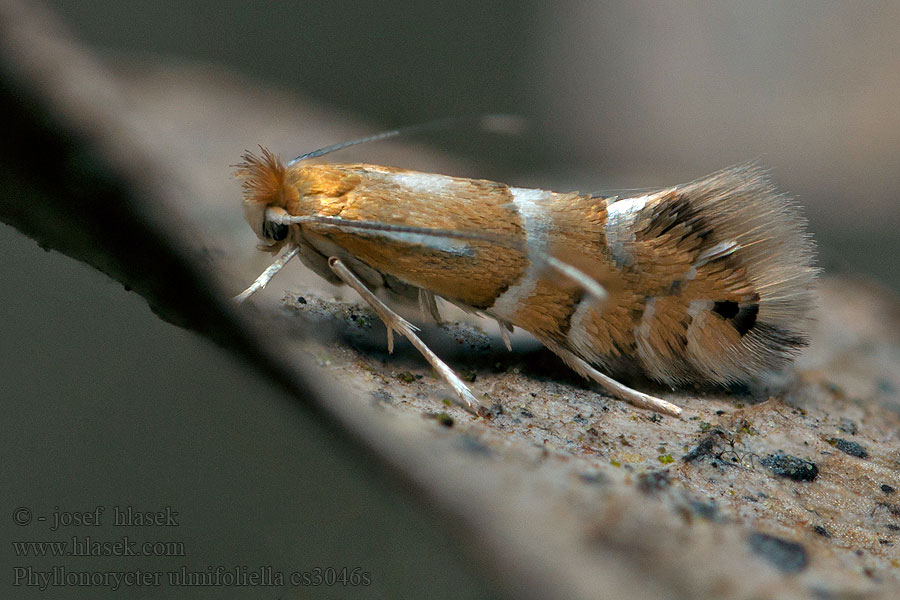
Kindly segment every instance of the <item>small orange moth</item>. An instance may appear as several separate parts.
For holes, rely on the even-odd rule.
[[[749,381],[766,372],[785,367],[807,343],[804,330],[813,301],[814,246],[798,208],[770,184],[764,171],[753,165],[734,166],[690,183],[627,198],[517,188],[501,183],[366,164],[314,163],[310,160],[347,146],[397,135],[409,130],[396,130],[303,154],[285,165],[271,152],[245,153],[236,174],[243,179],[245,217],[267,251],[281,254],[237,300],[242,301],[263,287],[295,256],[328,281],[350,285],[375,311],[387,326],[389,350],[394,330],[407,337],[472,411],[480,406],[464,382],[417,337],[415,327],[395,313],[373,293],[381,288],[418,301],[440,323],[436,297],[497,320],[506,345],[514,325],[528,331],[574,370],[620,400],[677,417],[682,410],[674,404],[630,388],[603,374],[636,365],[652,379],[671,385],[695,383],[729,384]]]

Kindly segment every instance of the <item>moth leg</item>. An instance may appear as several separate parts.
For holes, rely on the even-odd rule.
[[[477,414],[480,406],[474,396],[462,380],[415,335],[416,327],[411,324],[394,312],[381,301],[336,257],[331,257],[328,261],[329,266],[342,281],[359,293],[362,298],[372,307],[385,324],[388,332],[388,348],[391,353],[393,349],[393,331],[395,330],[405,336],[430,364],[454,390],[460,398],[467,409]]]
[[[423,318],[430,315],[437,325],[442,325],[444,322],[441,316],[433,293],[423,288],[419,288],[418,297],[419,306],[423,316]]]
[[[300,246],[291,246],[266,269],[259,276],[248,288],[233,298],[234,302],[241,303],[258,291],[264,288],[283,267],[300,252]]]
[[[508,351],[512,351],[511,341],[509,336],[509,332],[513,331],[512,325],[506,322],[496,319],[502,340],[504,342],[505,346]]]
[[[567,349],[554,342],[549,342],[541,340],[545,345],[561,358],[571,368],[580,375],[601,385],[608,393],[637,407],[644,408],[675,417],[680,417],[682,409],[676,405],[625,386],[597,370],[588,363]]]

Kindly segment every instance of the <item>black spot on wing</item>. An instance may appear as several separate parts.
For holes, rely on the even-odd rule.
[[[730,301],[715,301],[712,311],[727,319],[731,319],[738,315],[739,311],[739,306],[736,302]]]
[[[748,304],[741,304],[737,313],[733,318],[733,324],[742,337],[751,330],[756,324],[759,311],[759,303],[750,303]]]
[[[680,295],[682,291],[683,287],[683,280],[673,280],[670,285],[667,295]]]
[[[756,324],[759,311],[759,305],[757,302],[739,303],[732,301],[716,301],[711,311],[730,321],[741,336],[746,335]]]
[[[691,201],[682,194],[677,195],[660,204],[653,216],[648,229],[659,235],[667,235],[676,225],[685,225],[689,231],[701,239],[706,239],[711,231],[711,227],[701,215]]]

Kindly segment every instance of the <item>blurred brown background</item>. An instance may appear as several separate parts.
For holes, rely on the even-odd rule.
[[[828,268],[871,274],[898,289],[900,276],[894,265],[900,180],[900,4],[889,0],[877,2],[568,2],[550,3],[514,1],[445,3],[346,1],[304,3],[281,0],[257,4],[227,0],[215,3],[164,0],[141,6],[101,0],[52,0],[52,4],[84,40],[120,59],[137,54],[210,63],[234,69],[260,84],[288,89],[388,128],[459,113],[508,111],[531,118],[537,135],[505,144],[480,140],[448,142],[461,154],[480,160],[482,176],[502,177],[513,183],[582,190],[663,185],[688,180],[740,161],[757,160],[772,169],[774,179],[805,206]]]

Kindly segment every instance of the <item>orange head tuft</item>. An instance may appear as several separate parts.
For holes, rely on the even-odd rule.
[[[235,175],[243,180],[244,196],[244,212],[245,218],[262,243],[263,247],[269,251],[277,251],[282,245],[289,232],[289,227],[266,218],[267,211],[285,212],[286,205],[293,194],[287,184],[287,170],[280,160],[275,154],[260,146],[260,154],[256,155],[248,151],[242,155],[243,162],[236,166]]]
[[[244,196],[245,203],[269,205],[281,205],[280,199],[283,194],[286,170],[279,157],[267,149],[260,146],[260,155],[256,155],[248,151],[241,156],[243,161],[236,166],[235,175],[243,180]]]

